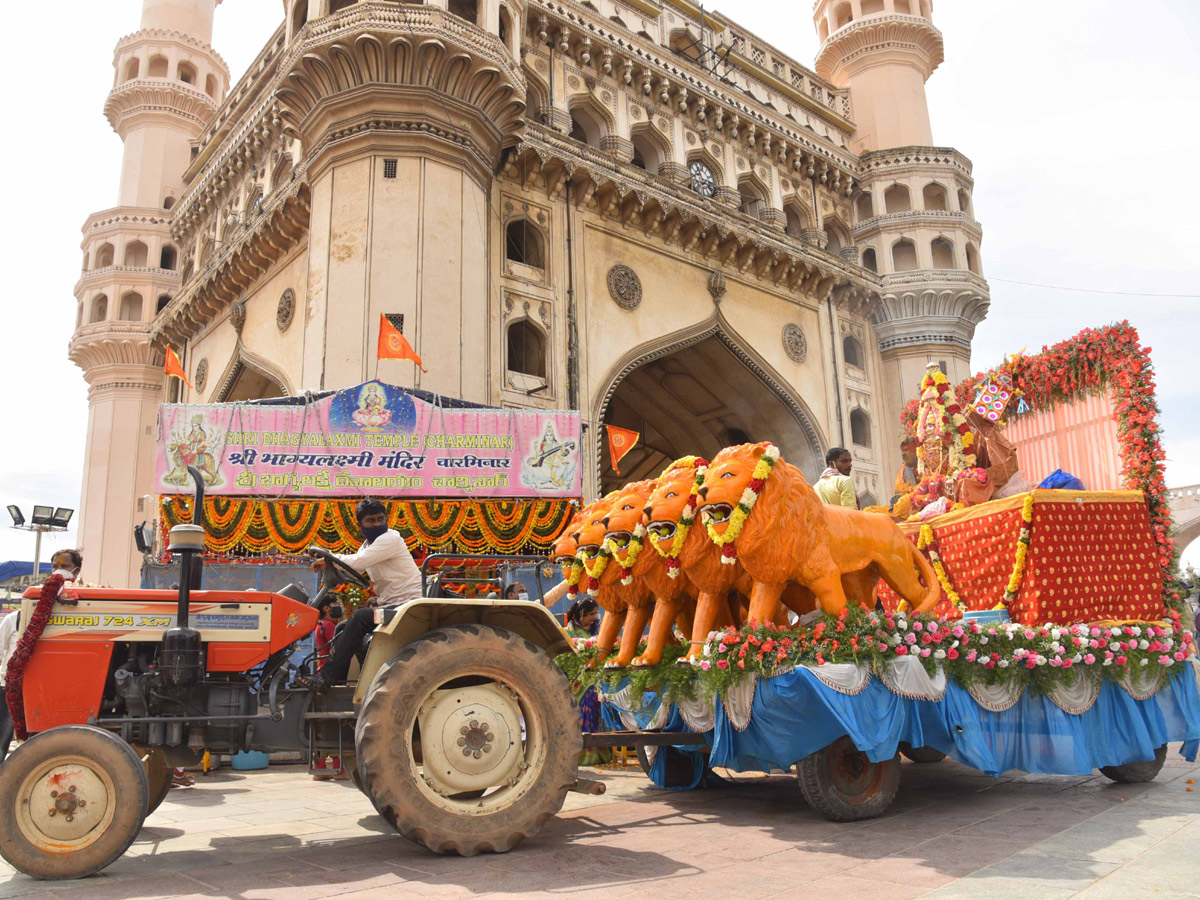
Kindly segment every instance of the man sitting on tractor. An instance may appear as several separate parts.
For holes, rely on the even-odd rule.
[[[421,592],[421,576],[402,536],[387,526],[388,516],[386,507],[378,499],[368,498],[358,502],[355,515],[366,540],[357,553],[348,555],[326,554],[321,551],[309,551],[315,558],[312,564],[313,570],[322,571],[327,565],[328,556],[356,572],[370,574],[376,594],[373,607],[394,607],[419,597]],[[363,606],[354,613],[334,638],[328,661],[315,675],[298,677],[297,683],[318,693],[346,681],[352,659],[361,648],[363,640],[376,626],[376,609]]]

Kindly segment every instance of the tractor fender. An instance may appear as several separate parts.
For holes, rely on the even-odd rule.
[[[380,667],[408,644],[427,633],[441,627],[472,624],[496,626],[520,635],[553,657],[571,649],[570,639],[553,614],[543,605],[526,601],[495,599],[430,599],[423,598],[408,602],[398,607],[379,610],[384,620],[375,628],[367,656],[359,676],[353,702],[360,705]]]

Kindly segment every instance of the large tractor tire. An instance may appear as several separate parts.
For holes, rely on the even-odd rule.
[[[81,878],[99,871],[121,856],[137,835],[147,814],[149,792],[144,765],[132,747],[110,732],[90,726],[70,725],[39,733],[18,747],[0,768],[0,855],[16,869],[37,879]]]
[[[1154,758],[1146,761],[1133,762],[1120,765],[1101,767],[1099,771],[1106,777],[1117,783],[1124,784],[1142,783],[1152,781],[1159,773],[1165,762],[1167,754],[1167,748],[1165,744],[1156,750]]]
[[[885,811],[894,799],[898,789],[901,773],[901,763],[898,755],[882,763],[873,763],[846,735],[830,745],[800,760],[796,767],[800,788],[810,807],[829,820],[839,822],[855,821],[877,817]]]
[[[404,836],[436,852],[472,856],[484,851],[505,852],[536,831],[562,808],[568,786],[575,782],[583,738],[566,678],[544,651],[515,633],[493,626],[464,625],[437,629],[412,642],[381,667],[364,699],[356,725],[358,768],[365,792],[379,812]]]
[[[149,748],[135,746],[134,750],[140,757],[146,775],[148,787],[148,801],[147,816],[151,815],[161,804],[167,796],[172,784],[174,769],[167,764],[163,750],[157,747]]]

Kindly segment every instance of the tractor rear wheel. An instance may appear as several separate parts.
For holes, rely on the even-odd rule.
[[[872,763],[865,753],[858,749],[848,736],[843,736],[830,745],[800,760],[796,767],[799,784],[805,798],[813,809],[829,820],[840,822],[855,821],[877,817],[885,811],[894,799],[898,789],[901,772],[899,755],[880,763]]]
[[[132,747],[108,731],[90,726],[68,725],[41,732],[19,746],[0,767],[0,855],[16,869],[37,879],[82,878],[101,870],[121,856],[136,837],[147,814],[149,791],[143,763]]]
[[[1157,749],[1153,758],[1145,761],[1133,762],[1120,765],[1101,767],[1099,771],[1106,777],[1117,783],[1124,784],[1142,783],[1151,781],[1156,778],[1165,762],[1168,748],[1164,745]]]
[[[381,667],[364,699],[356,725],[357,766],[367,795],[378,810],[402,835],[436,852],[471,856],[483,851],[506,852],[561,810],[568,786],[575,782],[583,737],[566,678],[544,651],[515,633],[493,626],[464,625],[437,629],[412,642]]]

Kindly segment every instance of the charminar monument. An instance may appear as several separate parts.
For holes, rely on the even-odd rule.
[[[811,13],[821,46],[814,65],[801,63],[720,13],[705,13],[689,0],[428,0],[285,0],[278,28],[237,84],[211,41],[215,0],[144,0],[140,27],[116,44],[105,115],[125,145],[115,204],[84,221],[76,328],[68,349],[91,388],[79,537],[91,579],[114,587],[137,583],[140,562],[131,527],[149,518],[159,403],[240,401],[352,386],[375,377],[379,313],[398,314],[429,374],[402,360],[378,363],[379,379],[492,406],[579,409],[587,426],[583,451],[587,498],[618,483],[603,444],[604,422],[640,431],[643,442],[620,463],[626,479],[654,476],[674,457],[770,438],[813,479],[829,446],[850,447],[863,502],[887,501],[898,460],[898,413],[932,360],[956,382],[967,375],[972,334],[988,310],[970,161],[955,149],[935,145],[923,86],[944,58],[930,0],[818,0]],[[166,346],[178,353],[194,389],[162,375]],[[780,21],[780,40],[801,23]]]

